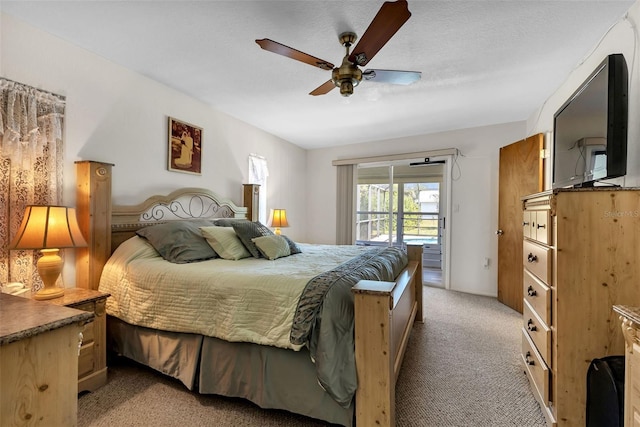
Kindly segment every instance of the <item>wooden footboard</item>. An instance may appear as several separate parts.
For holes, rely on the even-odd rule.
[[[407,249],[410,263],[394,282],[361,281],[353,288],[355,305],[355,354],[358,379],[358,387],[356,393],[356,426],[395,426],[395,386],[414,320],[423,322],[422,289],[422,245],[410,245]]]

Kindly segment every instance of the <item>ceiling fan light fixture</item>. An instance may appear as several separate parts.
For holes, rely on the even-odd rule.
[[[340,94],[344,97],[348,97],[353,94],[353,90],[354,86],[351,80],[346,79],[341,82],[340,83]]]

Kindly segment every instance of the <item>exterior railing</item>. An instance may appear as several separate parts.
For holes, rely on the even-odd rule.
[[[439,243],[439,213],[435,212],[404,212],[403,216],[400,220],[402,229],[402,238],[403,242],[413,241],[424,241],[424,243]],[[390,232],[388,212],[370,211],[358,211],[356,214],[356,241],[359,243],[367,243],[371,244],[388,242]],[[398,213],[394,211],[391,231],[393,242],[397,242],[398,238]]]

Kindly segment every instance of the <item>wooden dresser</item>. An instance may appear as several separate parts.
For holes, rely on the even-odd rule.
[[[614,310],[619,314],[626,345],[625,354],[625,377],[624,426],[635,427],[640,426],[640,307],[633,307],[621,305],[615,305]]]
[[[67,426],[74,427],[77,423],[77,394],[76,381],[78,369],[78,356],[79,334],[84,324],[93,317],[91,313],[11,295],[0,294],[0,425],[22,426],[26,425]]]
[[[522,342],[522,358],[534,395],[539,402],[550,426],[584,426],[586,422],[586,375],[591,360],[609,355],[624,355],[624,341],[617,317],[611,306],[615,304],[640,304],[640,264],[637,259],[640,248],[640,191],[635,188],[599,188],[555,190],[526,197],[523,201],[524,250],[523,255],[523,287],[524,292]]]

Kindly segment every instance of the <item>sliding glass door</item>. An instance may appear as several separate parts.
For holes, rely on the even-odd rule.
[[[440,195],[442,176],[442,166],[436,165],[429,167],[414,168],[406,165],[370,166],[359,166],[357,177],[356,243],[367,245],[394,245],[401,246],[408,242],[440,246],[444,222],[440,215]]]

